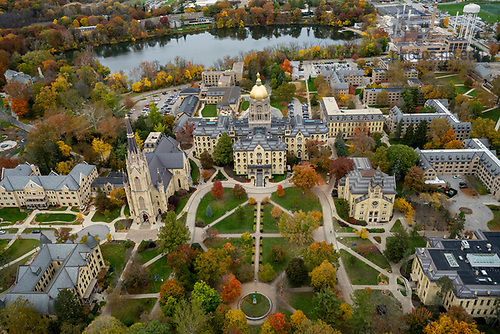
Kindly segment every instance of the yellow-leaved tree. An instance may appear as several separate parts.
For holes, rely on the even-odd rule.
[[[394,203],[394,207],[399,210],[405,214],[405,218],[409,224],[410,222],[411,224],[414,211],[414,210],[411,204],[404,199],[402,198],[397,198]]]
[[[141,140],[140,136],[138,132],[135,132],[135,139],[139,147],[139,148],[143,148],[142,147],[144,143],[142,139]]]
[[[334,288],[336,284],[336,270],[331,263],[325,260],[321,265],[317,267],[309,274],[311,278],[311,285],[315,291],[319,291],[324,290],[328,288]]]
[[[92,142],[92,146],[94,151],[100,156],[102,162],[104,162],[110,152],[112,147],[111,144],[107,143],[104,141],[100,139],[96,138],[94,138]]]
[[[66,175],[68,174],[70,170],[68,165],[67,163],[62,161],[62,162],[57,163],[56,168],[57,173],[61,174],[62,175]]]
[[[69,157],[72,148],[63,141],[57,141],[57,146],[58,144],[59,149],[64,156]]]

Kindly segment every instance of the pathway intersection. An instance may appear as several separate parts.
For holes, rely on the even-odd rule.
[[[333,184],[314,187],[313,192],[318,198],[321,205],[323,217],[323,225],[314,233],[315,241],[325,241],[332,244],[337,251],[344,250],[356,258],[387,277],[387,284],[375,285],[352,285],[344,264],[340,258],[340,266],[337,272],[338,284],[337,288],[341,291],[345,301],[352,304],[351,294],[356,290],[368,288],[389,291],[399,301],[404,312],[410,312],[413,308],[411,297],[412,293],[409,282],[399,274],[401,265],[390,263],[390,271],[380,267],[339,241],[343,238],[350,237],[359,237],[353,232],[340,232],[335,230],[334,219],[340,221],[357,230],[360,226],[353,225],[342,220],[337,213],[331,193],[333,189]],[[216,174],[219,169],[228,181],[222,181],[223,188],[231,188],[238,184],[243,185],[247,192],[248,196],[256,200],[256,227],[254,232],[249,231],[255,240],[254,255],[254,280],[248,283],[242,284],[242,295],[250,292],[257,291],[265,293],[272,301],[272,312],[277,312],[278,306],[293,312],[294,308],[281,297],[284,292],[299,292],[312,291],[310,287],[300,288],[288,288],[281,282],[286,281],[284,271],[272,282],[268,284],[261,282],[258,278],[259,264],[261,260],[260,255],[261,240],[265,238],[280,238],[280,233],[262,233],[260,228],[262,223],[261,210],[263,200],[277,190],[278,185],[282,185],[285,190],[293,186],[286,180],[276,183],[268,183],[266,187],[256,187],[249,183],[241,183],[230,178],[222,168],[217,168]],[[95,212],[95,208],[91,207],[89,212],[83,217],[81,225],[54,225],[55,228],[64,227],[70,228],[72,233],[78,233],[91,228],[101,227],[115,240],[131,240],[135,242],[135,246],[125,268],[129,266],[141,240],[155,240],[159,229],[164,224],[159,224],[148,226],[132,225],[129,230],[124,232],[116,231],[114,223],[125,218],[124,207],[121,209],[120,216],[109,223],[92,222],[92,218]],[[236,207],[228,211],[223,215],[204,228],[195,227],[197,209],[204,196],[211,190],[212,182],[201,182],[191,196],[179,216],[186,215],[186,223],[191,232],[191,243],[199,243],[204,250],[208,249],[204,242],[204,235],[207,228],[214,226],[235,211]],[[369,239],[382,253],[385,249],[386,238],[392,235],[390,231],[396,220],[400,219],[405,225],[403,217],[399,214],[395,214],[393,219],[387,223],[368,226],[368,228],[382,228],[386,231],[382,233],[370,233]],[[17,234],[25,237],[34,237],[30,234],[21,234],[25,229],[36,227],[32,222],[38,213],[54,213],[54,211],[41,211],[35,210],[20,224],[13,226],[19,229]],[[135,299],[146,298],[160,298],[158,293],[149,294],[128,295],[122,297]],[[220,233],[219,238],[240,238],[242,233]],[[33,250],[8,264],[10,265],[32,255],[37,250]],[[162,258],[161,254],[148,261],[144,265],[149,266]],[[272,201],[271,205],[279,206],[282,211],[292,215],[292,212]],[[159,310],[158,299],[151,314]],[[200,162],[189,153],[190,158],[200,166]],[[69,209],[58,213],[76,213]],[[253,324],[260,324],[262,320],[249,322]],[[16,240],[15,234],[7,247]],[[110,313],[109,308],[104,308],[103,313]],[[381,243],[377,242],[373,237],[380,237]],[[106,242],[105,236],[100,239],[102,244]],[[123,275],[116,286],[120,287]],[[237,308],[237,301],[230,306]],[[249,205],[247,200],[241,205]],[[398,280],[404,284],[398,284]],[[103,293],[104,299],[107,293]]]

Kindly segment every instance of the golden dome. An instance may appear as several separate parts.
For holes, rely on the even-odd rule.
[[[266,88],[262,85],[260,77],[260,75],[258,72],[257,76],[256,85],[253,86],[250,93],[250,98],[255,99],[264,99],[268,97],[268,93]]]

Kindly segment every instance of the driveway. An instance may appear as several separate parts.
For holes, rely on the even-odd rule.
[[[438,177],[450,184],[452,188],[458,190],[457,195],[450,199],[450,210],[455,213],[459,213],[459,207],[466,207],[472,209],[473,213],[466,216],[465,230],[475,231],[476,230],[484,230],[488,231],[487,222],[493,219],[493,214],[489,208],[483,203],[498,203],[491,195],[478,196],[472,197],[465,194],[459,187],[459,182],[466,181],[465,176],[460,176],[462,178],[454,179],[452,175],[443,175]]]

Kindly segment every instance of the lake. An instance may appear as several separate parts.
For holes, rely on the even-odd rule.
[[[256,27],[241,29],[234,29],[214,30],[184,35],[162,37],[140,41],[103,46],[95,48],[99,61],[114,73],[123,70],[127,73],[144,61],[157,61],[162,65],[173,62],[177,56],[196,64],[202,64],[207,67],[212,65],[219,59],[227,55],[236,56],[254,50],[259,51],[269,47],[294,44],[304,48],[316,45],[323,46],[335,44],[343,44],[345,40],[356,38],[349,32],[340,33],[334,28],[322,26],[303,27],[299,26],[289,27]]]

